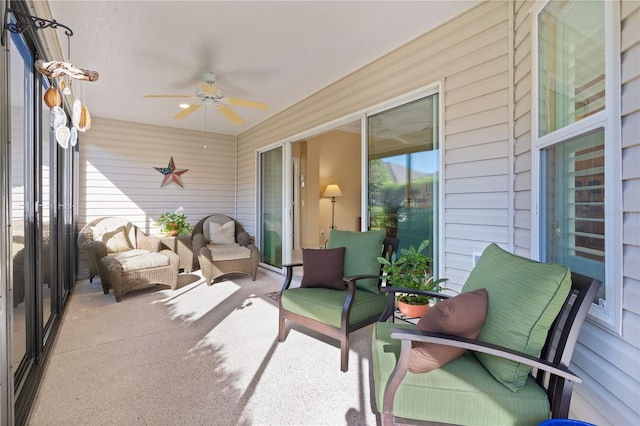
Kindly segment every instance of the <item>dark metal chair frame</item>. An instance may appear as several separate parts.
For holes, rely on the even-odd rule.
[[[349,338],[350,333],[378,321],[386,321],[388,317],[387,310],[375,315],[355,324],[349,324],[349,318],[352,305],[356,292],[356,280],[377,278],[379,290],[382,283],[382,270],[379,275],[362,275],[344,278],[347,295],[342,309],[341,322],[341,327],[337,328],[319,321],[283,309],[281,298],[279,302],[279,341],[283,342],[286,338],[286,319],[309,329],[338,340],[341,348],[341,371],[345,372],[348,370]],[[397,252],[399,240],[395,238],[384,238],[382,256],[390,259],[392,254]],[[286,277],[280,293],[287,290],[291,285],[294,267],[302,266],[302,263],[282,265],[286,268]],[[393,299],[393,294],[386,296]]]
[[[572,273],[572,287],[558,315],[551,326],[541,353],[538,358],[502,347],[475,340],[452,335],[432,332],[425,332],[413,329],[391,329],[391,338],[401,339],[401,353],[397,364],[385,388],[382,417],[382,425],[416,423],[416,420],[393,417],[393,401],[397,389],[408,371],[412,342],[417,341],[434,343],[463,348],[468,350],[486,353],[535,367],[531,374],[539,386],[545,388],[549,399],[552,418],[567,418],[574,383],[581,383],[582,379],[568,369],[580,330],[590,307],[602,283],[598,280],[576,273]],[[444,294],[427,292],[431,295],[442,299],[452,297]],[[406,289],[390,287],[382,291],[398,292]]]

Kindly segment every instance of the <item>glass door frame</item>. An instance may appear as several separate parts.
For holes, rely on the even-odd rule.
[[[0,424],[24,424],[31,408],[61,323],[62,315],[74,285],[77,250],[75,244],[77,209],[75,203],[77,192],[78,144],[75,148],[63,149],[52,138],[48,122],[43,124],[42,93],[43,77],[32,67],[36,59],[43,59],[40,53],[50,51],[38,32],[31,29],[15,36],[21,39],[12,41],[13,34],[7,34],[0,65],[3,70],[0,85],[3,100],[0,106],[0,116],[2,139],[0,146],[0,176],[2,199],[0,214],[2,254],[0,259],[2,288],[0,296],[0,315],[4,319],[0,328],[0,341],[3,347],[0,357]],[[11,228],[12,194],[13,185],[24,186],[23,212],[25,233],[24,263],[31,266],[24,271],[13,271],[14,250],[11,243],[16,231]],[[25,339],[26,350],[19,361],[13,361],[15,314],[11,302],[13,277],[17,273],[24,274],[24,309],[25,335],[14,338]],[[12,96],[22,98],[25,119],[13,124],[21,132],[19,138],[24,140],[24,153],[14,152],[16,159],[20,156],[20,166],[25,172],[19,177],[12,177],[12,120]],[[50,273],[46,280],[42,257],[45,253],[43,214],[50,220],[49,237],[52,257],[49,263]],[[11,62],[26,67],[25,75],[13,76],[23,80],[27,90],[12,93]],[[50,310],[43,319],[43,285],[47,280],[51,288]],[[9,49],[9,42],[27,51],[28,60],[23,59]],[[27,4],[21,2],[11,3],[15,10],[26,13]],[[57,224],[62,224],[61,237],[56,242]],[[49,191],[49,198],[43,197],[43,191]],[[7,5],[3,3],[1,9],[4,13]],[[43,149],[47,149],[49,156],[43,155]],[[62,277],[58,271],[65,269],[65,273]],[[49,211],[43,203],[48,203]]]
[[[444,110],[443,81],[437,81],[431,84],[403,95],[355,113],[351,114],[289,137],[277,143],[256,150],[256,234],[258,239],[257,244],[260,248],[260,237],[262,230],[261,209],[260,205],[261,195],[261,168],[260,155],[265,152],[282,147],[283,151],[283,178],[282,182],[283,200],[282,206],[283,216],[283,235],[288,236],[282,240],[282,263],[290,263],[293,249],[292,233],[293,229],[293,173],[290,165],[292,161],[292,144],[304,139],[308,139],[352,122],[360,120],[361,126],[361,215],[362,231],[367,230],[365,224],[369,224],[368,193],[368,137],[367,120],[369,116],[436,94],[439,96],[438,107],[438,134],[440,154],[439,159],[439,170],[438,197],[434,201],[438,216],[437,224],[438,232],[438,237],[434,244],[434,258],[438,259],[438,276],[444,276],[444,245],[442,241],[444,221],[444,141],[443,124]],[[275,268],[267,264],[259,263],[263,267],[282,272],[284,268]]]

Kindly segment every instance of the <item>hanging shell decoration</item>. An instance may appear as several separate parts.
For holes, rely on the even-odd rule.
[[[81,114],[82,104],[80,100],[79,99],[75,99],[72,105],[71,118],[72,125],[78,129],[79,125]]]
[[[77,143],[77,131],[86,132],[91,126],[91,118],[87,107],[81,103],[79,99],[76,98],[72,106],[71,117],[72,125],[71,129],[66,127],[67,119],[67,115],[60,106],[62,102],[62,97],[57,88],[52,86],[44,93],[44,102],[51,110],[51,127],[54,132],[57,141],[62,148],[67,148],[70,144],[74,147]],[[61,78],[60,89],[64,95],[71,95],[71,91],[65,83],[64,78],[70,78],[92,82],[98,80],[99,74],[95,71],[78,68],[67,62],[54,61],[46,62],[42,60],[37,60],[35,64],[36,69],[43,75],[51,79]]]
[[[83,132],[89,130],[91,126],[91,117],[88,111],[88,108],[84,105],[82,105],[81,110],[79,122],[77,128],[78,130]]]
[[[50,86],[46,91],[44,95],[44,101],[46,105],[50,108],[57,107],[61,105],[61,97],[59,92],[56,87]]]

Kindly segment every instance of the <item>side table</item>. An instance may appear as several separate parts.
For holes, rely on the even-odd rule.
[[[191,236],[173,236],[169,237],[162,237],[161,240],[162,244],[179,256],[179,267],[187,272],[192,272],[193,266],[193,259],[194,259],[192,247],[192,241]]]

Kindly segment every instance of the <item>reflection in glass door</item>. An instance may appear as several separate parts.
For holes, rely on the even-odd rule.
[[[259,154],[259,174],[260,178],[259,189],[259,222],[261,262],[280,269],[282,265],[283,241],[283,181],[284,177],[283,160],[283,148],[279,147]]]
[[[385,229],[388,236],[398,238],[402,249],[412,245],[417,248],[424,239],[429,240],[428,255],[437,263],[431,266],[437,272],[439,176],[439,141],[438,94],[430,96],[369,116],[367,121],[368,133],[368,191],[369,229]]]
[[[32,318],[28,313],[32,307],[29,301],[33,294],[29,285],[33,277],[28,265],[32,265],[35,252],[26,215],[29,205],[30,192],[29,177],[33,175],[33,170],[29,167],[30,149],[27,141],[32,139],[31,129],[32,115],[29,108],[25,107],[25,100],[29,99],[32,89],[31,69],[33,60],[23,41],[14,35],[10,40],[10,51],[11,63],[10,76],[11,104],[11,144],[10,148],[11,212],[11,249],[13,296],[12,363],[17,384],[26,370],[27,352],[34,349],[27,346],[29,325]]]
[[[55,198],[52,194],[52,187],[55,188],[54,162],[55,158],[54,151],[56,143],[50,130],[49,107],[43,103],[41,124],[42,136],[40,154],[40,168],[39,181],[40,195],[38,203],[41,219],[36,222],[39,227],[38,239],[41,243],[39,250],[41,269],[39,278],[42,301],[42,329],[46,330],[51,315],[55,310],[52,305],[53,301],[51,287],[55,282],[52,276],[55,256],[54,248],[50,241],[53,234],[50,230],[55,223],[54,212]]]

